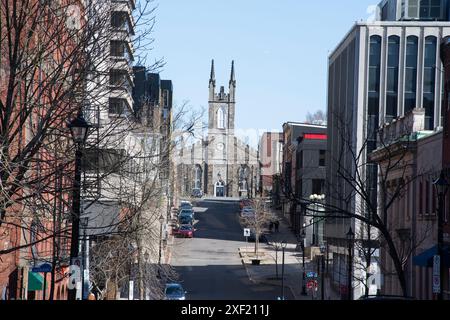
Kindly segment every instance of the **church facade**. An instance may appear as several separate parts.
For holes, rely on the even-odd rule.
[[[194,189],[200,189],[205,196],[220,197],[254,197],[258,186],[258,155],[256,150],[235,136],[236,84],[234,66],[234,60],[232,63],[228,94],[222,85],[217,93],[216,86],[214,60],[212,60],[209,87],[208,131],[202,140],[180,150],[177,159],[177,178],[178,194],[185,197],[191,195]]]

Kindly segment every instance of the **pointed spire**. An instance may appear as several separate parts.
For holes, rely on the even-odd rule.
[[[214,82],[213,81],[215,82],[215,77],[214,62],[214,59],[212,59],[211,66],[210,81],[210,82]]]
[[[231,71],[230,82],[234,82],[236,81],[235,79],[234,64],[234,59],[232,62]]]

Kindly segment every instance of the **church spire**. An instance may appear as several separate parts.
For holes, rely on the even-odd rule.
[[[215,82],[215,76],[214,63],[214,59],[212,59],[211,66],[210,81],[211,82]]]
[[[233,59],[231,69],[230,84],[232,83],[235,84],[235,76],[234,65],[234,61]]]

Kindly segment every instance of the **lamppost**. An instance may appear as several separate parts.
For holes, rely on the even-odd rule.
[[[146,250],[144,254],[144,259],[145,263],[144,264],[144,268],[143,275],[141,275],[142,283],[143,281],[143,290],[141,293],[141,300],[146,300],[147,298],[147,285],[146,281],[147,277],[146,277],[148,265],[148,261],[150,257],[149,252]]]
[[[314,245],[318,245],[319,231],[319,222],[316,223],[316,216],[319,210],[318,202],[323,200],[325,199],[325,195],[323,194],[319,195],[315,194],[311,194],[309,198],[312,203],[313,201],[313,209],[312,228],[313,228],[312,243]]]
[[[316,194],[311,194],[309,198],[312,203],[313,201],[313,205],[312,222],[312,245],[314,245],[316,244],[315,237],[316,239],[315,232],[315,224],[316,206],[316,200],[318,199]]]
[[[285,258],[285,250],[287,246],[287,242],[283,240],[281,244],[282,250],[282,294],[281,299],[284,300],[285,300],[284,289],[284,276]]]
[[[444,260],[443,251],[444,239],[443,235],[444,215],[444,204],[445,196],[448,190],[449,184],[445,178],[444,174],[445,173],[441,172],[439,179],[434,182],[434,183],[438,196],[438,254],[440,263],[439,264],[439,273],[440,285],[439,292],[437,296],[437,300],[443,300],[444,270]]]
[[[348,294],[348,300],[352,300],[352,272],[353,250],[353,244],[355,235],[351,227],[351,225],[347,234],[346,233],[348,244]]]
[[[306,235],[305,231],[306,223],[304,223],[303,226],[301,235],[301,239],[302,257],[303,272],[302,279],[302,295],[306,296],[307,295],[306,288],[306,279],[305,260],[305,241]]]
[[[163,215],[161,214],[159,218],[160,226],[159,246],[159,250],[158,267],[158,276],[160,276],[161,265],[162,249],[162,228],[164,221],[165,220]]]
[[[89,242],[87,232],[88,225],[89,223],[89,217],[85,217],[80,219],[81,224],[83,229],[83,259],[82,288],[82,295],[83,299],[87,300],[89,295],[89,289],[90,285],[89,278]]]
[[[81,110],[75,119],[70,122],[69,127],[74,142],[76,146],[75,165],[75,176],[73,186],[72,213],[71,244],[70,251],[71,265],[72,267],[79,255],[80,208],[81,180],[81,171],[82,149],[87,137],[89,126],[85,119],[84,119]],[[77,287],[69,289],[68,296],[68,300],[76,300]]]

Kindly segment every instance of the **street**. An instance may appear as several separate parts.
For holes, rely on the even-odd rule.
[[[196,231],[194,239],[176,239],[172,259],[172,265],[179,274],[182,283],[187,293],[187,300],[276,300],[280,293],[279,286],[256,285],[249,281],[248,276],[237,251],[239,247],[245,246],[245,240],[238,216],[238,203],[231,201],[209,200],[197,203],[199,207],[195,207]],[[286,296],[288,300],[294,299],[288,292]]]

